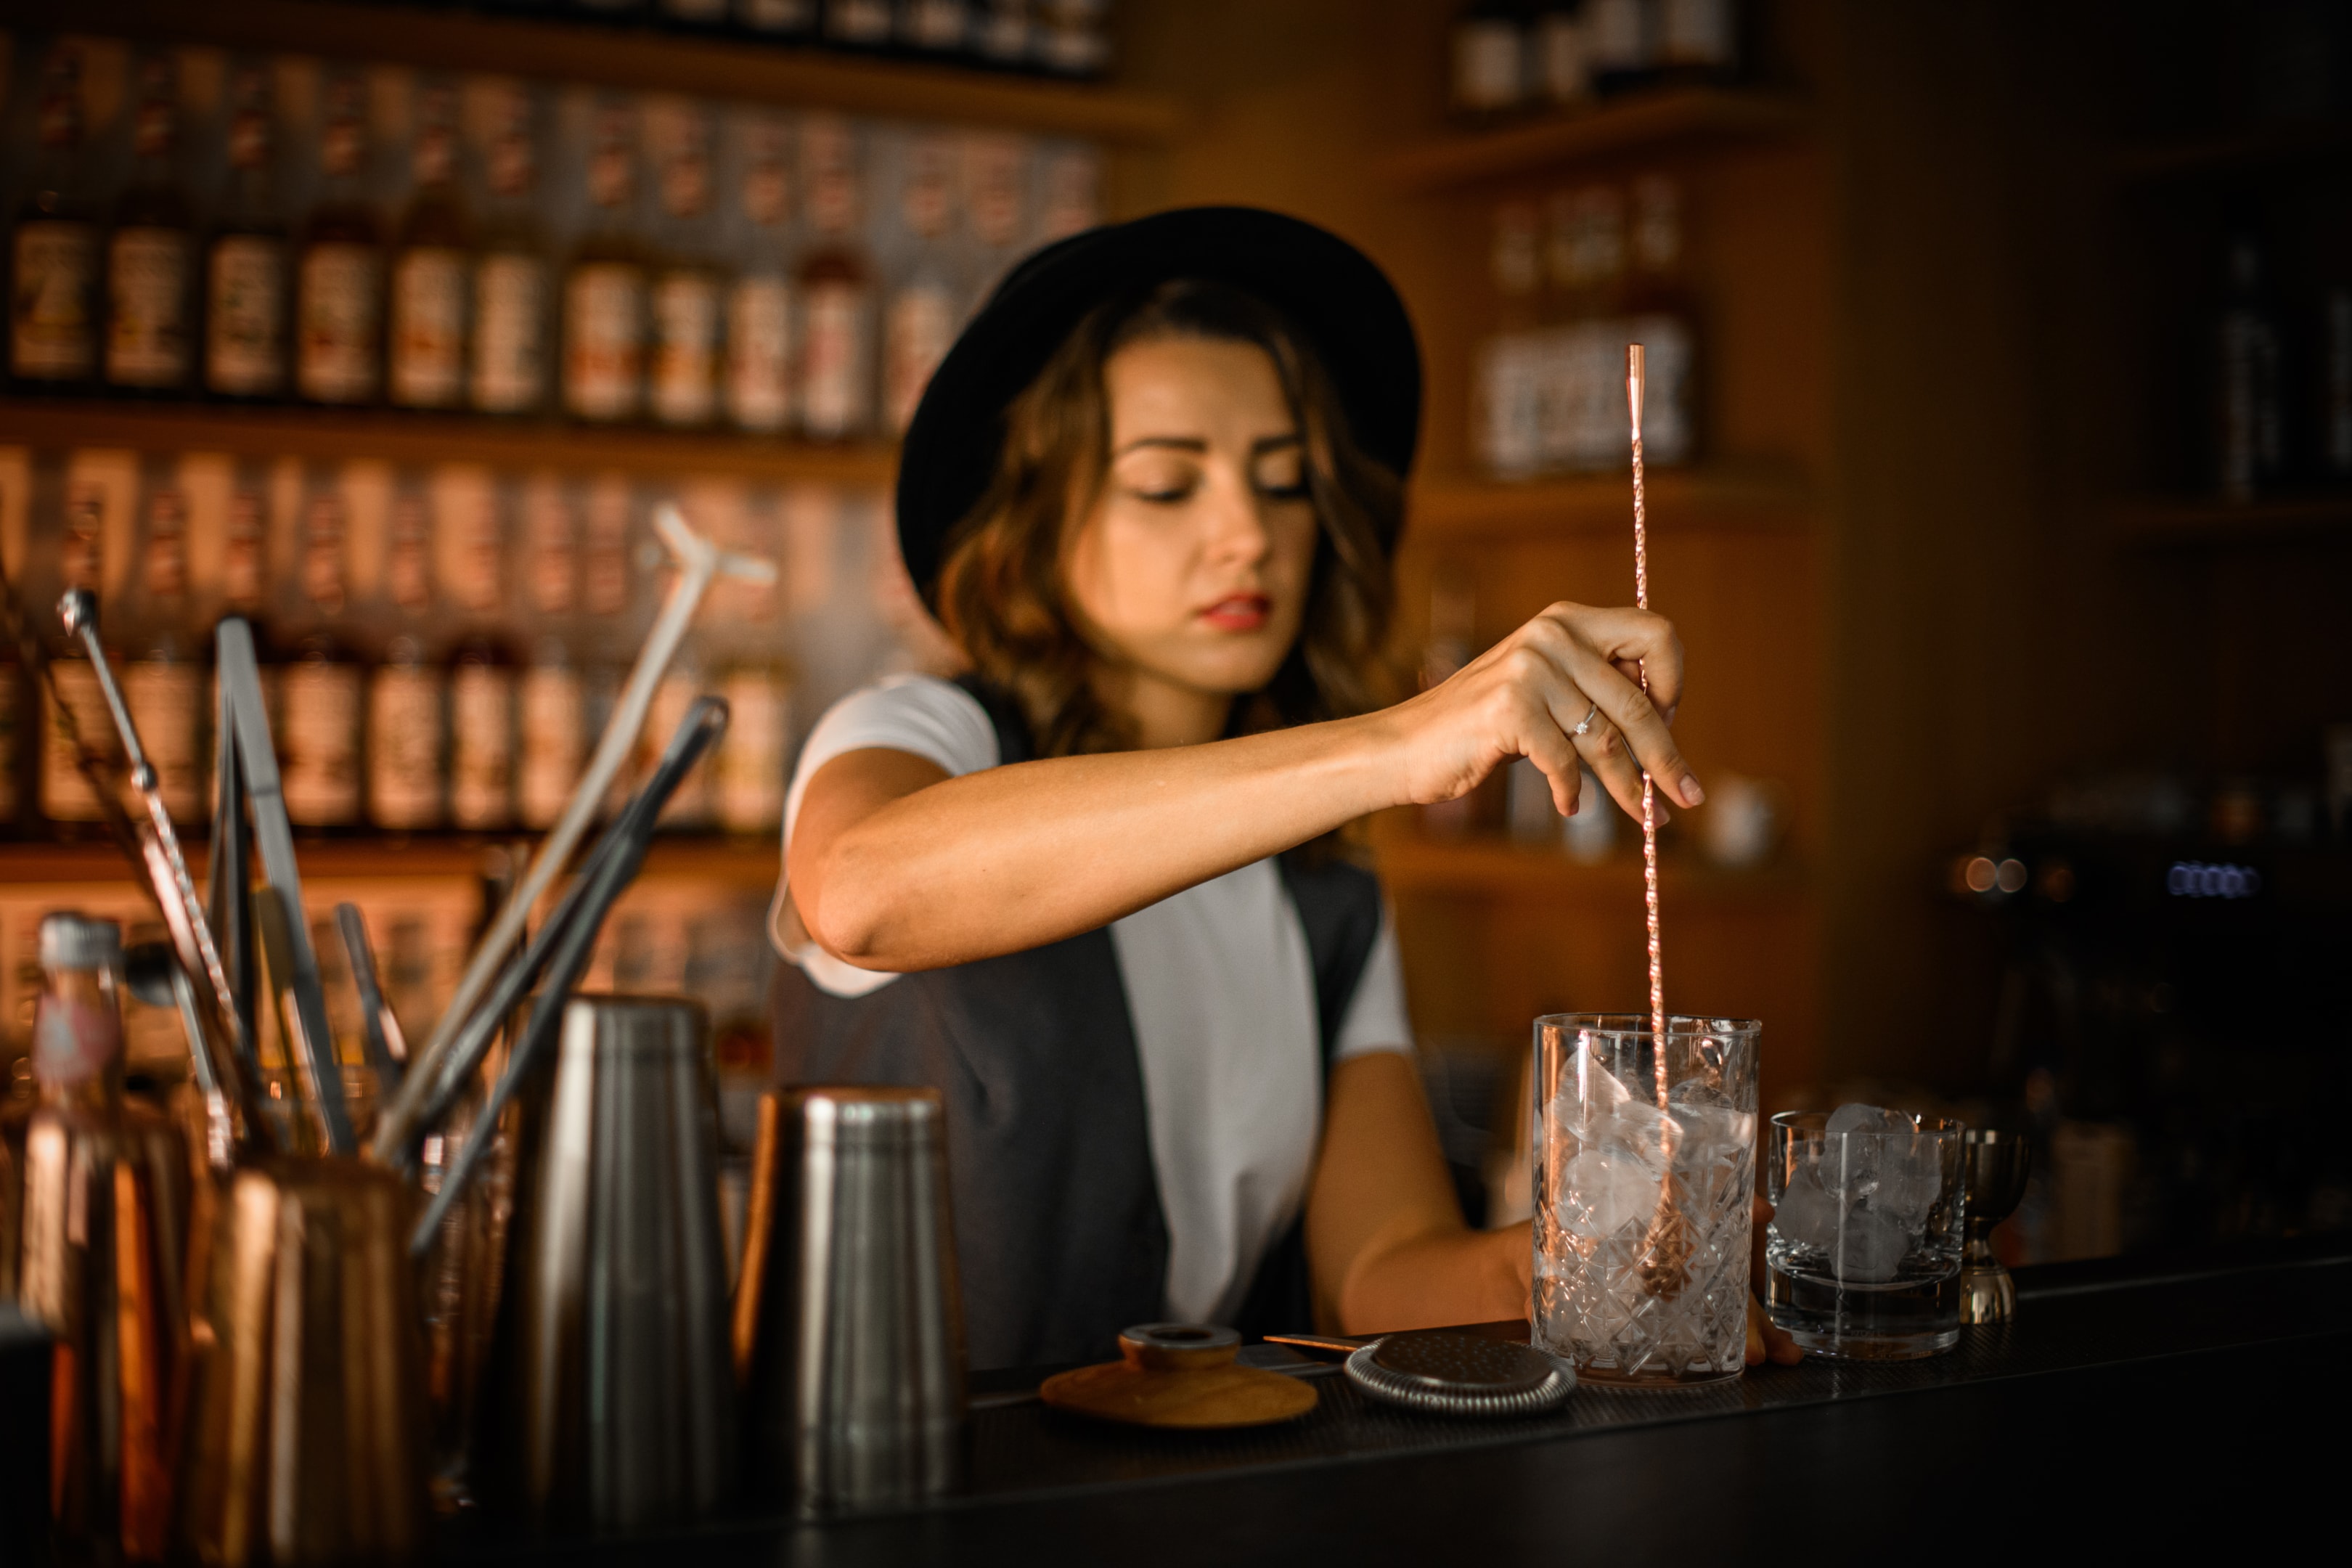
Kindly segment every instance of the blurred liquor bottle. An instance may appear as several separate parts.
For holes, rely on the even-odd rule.
[[[151,463],[144,506],[144,531],[137,550],[137,585],[120,613],[110,616],[118,641],[131,655],[121,674],[123,696],[167,808],[176,821],[191,822],[202,809],[200,722],[207,684],[189,646],[189,516],[186,498],[165,463]]]
[[[983,291],[1015,264],[1031,243],[1029,186],[1035,149],[1027,137],[982,131],[963,138],[964,213],[969,235],[968,252],[975,290]]]
[[[1527,34],[1528,94],[1547,107],[1567,109],[1588,105],[1593,95],[1587,0],[1538,0],[1532,12]]]
[[[186,391],[194,363],[195,243],[189,205],[178,165],[178,77],[171,58],[158,55],[142,63],[134,127],[134,162],[129,181],[116,205],[114,226],[108,244],[105,379],[110,389],[142,395],[173,395]]]
[[[510,606],[504,499],[495,480],[452,496],[458,515],[443,522],[457,529],[453,596],[466,625],[449,657],[450,752],[448,812],[452,826],[467,831],[499,831],[512,825],[515,784],[517,658],[504,629]]]
[[[975,6],[971,0],[896,0],[896,34],[902,49],[912,56],[945,61],[961,58],[971,45]]]
[[[384,283],[383,234],[363,181],[368,145],[363,82],[355,71],[341,71],[330,81],[320,149],[322,188],[299,246],[295,294],[295,384],[298,395],[310,403],[348,406],[374,403],[381,395]]]
[[[1742,66],[1741,8],[1737,0],[1657,0],[1656,45],[1660,79],[1672,83],[1712,84],[1736,79]]]
[[[2212,329],[2213,479],[2222,499],[2242,504],[2275,484],[2285,471],[2284,419],[2282,406],[2281,331],[2269,294],[2264,255],[2258,242],[2248,234],[2231,238],[2224,257],[2224,295]]]
[[[1517,110],[1527,99],[1529,75],[1528,68],[1529,10],[1524,0],[1469,0],[1456,13],[1449,32],[1449,104],[1455,117],[1471,123],[1489,122]]]
[[[797,270],[802,307],[802,380],[797,399],[803,433],[816,441],[841,441],[865,436],[872,424],[875,346],[873,275],[858,234],[863,205],[856,134],[847,121],[829,115],[812,115],[801,124],[801,143],[808,219],[816,242]]]
[[[632,105],[610,99],[596,107],[585,181],[591,211],[586,233],[576,249],[564,289],[563,404],[568,414],[588,423],[611,424],[635,420],[640,412],[646,331],[646,268],[632,219],[634,183]]]
[[[1682,187],[1667,175],[1652,174],[1633,182],[1626,309],[1628,339],[1644,345],[1646,375],[1643,429],[1646,459],[1664,468],[1694,461],[1699,451],[1700,335],[1698,301],[1687,280],[1687,243]]]
[[[1533,202],[1508,201],[1496,207],[1490,255],[1490,278],[1496,292],[1496,331],[1478,347],[1473,409],[1473,447],[1484,468],[1496,477],[1513,478],[1533,474],[1541,466],[1541,370],[1545,343],[1537,332],[1542,274],[1538,211]]]
[[[971,35],[971,51],[977,63],[1003,69],[1026,70],[1033,57],[1035,28],[1033,0],[978,0]]]
[[[1110,42],[1108,26],[1108,0],[1038,0],[1038,35],[1034,47],[1038,65],[1045,74],[1082,80],[1098,79],[1108,71],[1110,57]]]
[[[1658,80],[1660,63],[1661,5],[1658,0],[1589,0],[1586,7],[1588,56],[1595,90],[1605,97],[1652,87]]]
[[[77,756],[85,752],[120,780],[123,753],[94,668],[82,650],[51,620],[49,680],[42,693],[45,734],[39,793],[42,814],[58,837],[85,834],[105,816],[99,798],[80,770]],[[50,577],[60,591],[85,590],[103,595],[112,497],[109,487],[70,474],[63,479],[64,495],[52,562],[35,564],[33,575]]]
[[[525,498],[525,582],[537,635],[530,663],[520,678],[518,713],[520,752],[517,772],[517,816],[524,827],[543,830],[552,826],[567,803],[585,760],[585,693],[565,635],[580,611],[582,553],[577,513],[567,488],[552,476],[538,476],[527,485]]]
[[[728,672],[721,690],[730,707],[730,721],[718,756],[718,813],[720,825],[729,833],[751,836],[774,833],[781,826],[789,730],[790,681],[782,664],[770,660],[740,664]]]
[[[1423,655],[1420,683],[1424,691],[1442,684],[1465,667],[1475,655],[1475,605],[1474,579],[1459,562],[1441,563],[1432,577],[1429,626]],[[1429,804],[1420,808],[1423,831],[1434,838],[1459,838],[1475,826],[1478,795],[1475,791],[1454,800]]]
[[[86,196],[79,54],[71,45],[56,47],[45,66],[36,113],[37,147],[13,234],[11,258],[9,370],[18,385],[42,391],[75,390],[88,385],[96,368],[96,303],[99,264],[98,234]]]
[[[904,276],[891,295],[885,323],[883,349],[884,412],[887,429],[894,436],[904,435],[928,381],[951,344],[961,320],[961,292],[953,275],[949,238],[955,221],[955,145],[945,134],[919,134],[905,142],[898,216],[904,230]]]
[[[835,47],[863,52],[887,52],[892,46],[894,30],[891,0],[823,0],[822,36],[826,43]]]
[[[727,415],[741,429],[771,435],[785,428],[792,417],[793,294],[785,247],[790,216],[791,175],[786,126],[773,116],[763,112],[748,116],[741,125],[744,156],[739,210],[746,230],[741,265],[729,293],[725,367]]]
[[[283,795],[289,821],[298,827],[339,831],[358,826],[362,816],[362,738],[365,710],[364,669],[353,639],[350,614],[349,513],[336,476],[313,475],[299,507],[296,580],[286,598],[290,656],[278,671],[279,720],[276,733]]]
[[[442,672],[426,661],[429,616],[435,603],[433,511],[428,498],[413,484],[394,496],[388,522],[383,579],[392,631],[383,660],[370,675],[368,730],[368,815],[376,826],[394,831],[428,831],[443,823],[445,723]]]
[[[655,148],[661,220],[650,297],[651,346],[648,404],[655,422],[676,429],[709,426],[717,413],[720,322],[720,282],[711,257],[710,228],[712,161],[708,114],[700,104],[665,99],[646,105],[649,139]]]
[[[489,98],[482,178],[488,199],[474,286],[470,402],[475,410],[491,415],[537,415],[546,405],[549,368],[550,266],[533,197],[537,164],[534,101],[530,89],[517,81],[485,84]]]
[[[453,86],[434,82],[418,94],[418,123],[412,153],[413,192],[398,237],[392,263],[388,344],[390,401],[400,407],[450,410],[463,404],[466,389],[467,305],[473,290],[475,259],[471,226],[459,186],[457,100]]]
[[[778,43],[803,41],[814,32],[819,8],[819,0],[734,0],[732,14],[737,30],[750,37]]]
[[[285,233],[277,210],[274,178],[275,143],[268,79],[261,69],[247,67],[236,74],[228,134],[228,179],[221,215],[210,239],[205,265],[204,385],[212,395],[237,402],[278,397],[286,385],[288,275]]]

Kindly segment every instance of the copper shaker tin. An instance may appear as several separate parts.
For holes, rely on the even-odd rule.
[[[953,1489],[962,1481],[965,1430],[965,1347],[950,1209],[943,1108],[934,1089],[857,1087],[794,1089],[762,1097],[751,1178],[746,1248],[734,1305],[734,1352],[748,1400],[749,1495],[758,1504],[789,1492],[793,1511],[807,1519],[907,1506]]]
[[[727,1277],[719,1212],[716,1110],[703,1009],[688,1000],[584,995],[566,1004],[547,1110],[520,1175],[509,1283],[514,1315],[513,1360],[502,1374],[514,1394],[510,1438],[526,1510],[541,1527],[635,1531],[709,1514],[733,1494],[735,1396],[727,1353]]]
[[[426,1403],[415,1278],[405,1244],[415,1196],[393,1173],[339,1157],[257,1161],[230,1177],[215,1225],[206,1312],[199,1332],[177,1507],[182,1551],[208,1565],[297,1564],[404,1560],[422,1549],[427,1515],[425,1447]]]

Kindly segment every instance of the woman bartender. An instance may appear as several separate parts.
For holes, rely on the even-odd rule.
[[[1419,419],[1419,354],[1401,300],[1368,258],[1320,228],[1260,210],[1175,211],[1079,235],[1032,256],[1002,284],[933,377],[904,444],[897,518],[908,570],[971,666],[959,680],[904,676],[845,698],[813,731],[786,799],[785,869],[771,926],[785,956],[776,1016],[782,1080],[925,1083],[943,1093],[970,1356],[981,1367],[1097,1357],[1125,1324],[1171,1318],[1272,1331],[1319,1323],[1351,1332],[1519,1316],[1529,1297],[1528,1232],[1471,1232],[1460,1218],[1412,1060],[1395,939],[1376,883],[1329,836],[1370,810],[1455,798],[1516,756],[1542,768],[1561,812],[1607,807],[1579,797],[1580,759],[1632,810],[1644,765],[1680,805],[1704,799],[1667,727],[1683,683],[1675,629],[1655,614],[1556,604],[1437,688],[1385,707],[1381,659],[1392,597],[1391,565]]]

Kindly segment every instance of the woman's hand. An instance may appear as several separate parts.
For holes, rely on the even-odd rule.
[[[1802,1360],[1803,1352],[1790,1335],[1773,1324],[1760,1303],[1760,1295],[1766,1288],[1767,1267],[1765,1259],[1766,1229],[1774,1211],[1759,1194],[1751,1199],[1751,1293],[1748,1308],[1745,1363],[1753,1366],[1769,1360],[1779,1364],[1795,1364]]]
[[[1548,776],[1559,812],[1571,815],[1579,806],[1580,758],[1629,815],[1640,816],[1641,773],[1646,768],[1670,801],[1689,807],[1702,804],[1704,793],[1667,728],[1681,695],[1684,650],[1670,621],[1635,608],[1596,608],[1561,602],[1545,610],[1440,685],[1375,717],[1391,726],[1404,752],[1403,795],[1409,804],[1428,804],[1459,797],[1512,758],[1526,755]],[[1585,735],[1574,732],[1591,716]],[[1645,669],[1650,691],[1640,686]]]

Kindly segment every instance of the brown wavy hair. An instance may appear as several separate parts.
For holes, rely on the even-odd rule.
[[[1402,522],[1402,478],[1356,445],[1335,388],[1306,340],[1282,315],[1255,297],[1223,284],[1179,279],[1101,305],[1087,314],[1006,414],[1006,436],[992,486],[950,538],[936,595],[940,621],[978,674],[1019,702],[1041,758],[1128,749],[1136,742],[1124,721],[1102,702],[1091,676],[1102,656],[1081,633],[1062,571],[1072,529],[1091,509],[1107,478],[1110,410],[1102,371],[1110,355],[1132,342],[1171,338],[1249,342],[1268,353],[1302,438],[1306,483],[1320,528],[1299,637],[1267,686],[1234,703],[1232,734],[1360,714],[1391,700],[1398,685],[1386,646],[1394,593],[1389,552]]]

